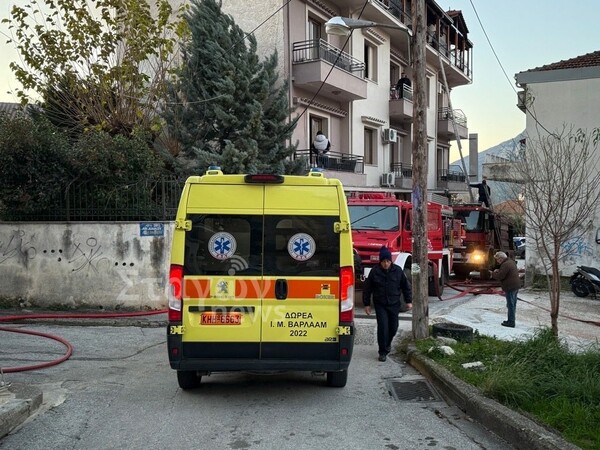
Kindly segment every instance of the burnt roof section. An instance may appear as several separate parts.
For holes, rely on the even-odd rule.
[[[573,69],[591,67],[596,67],[600,66],[600,51],[597,51],[589,53],[583,55],[553,63],[528,70],[524,72],[535,72],[566,69]]]

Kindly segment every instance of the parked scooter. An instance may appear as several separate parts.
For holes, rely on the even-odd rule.
[[[598,294],[600,294],[600,270],[592,267],[582,266],[578,266],[576,272],[571,276],[570,281],[571,287],[574,294],[579,297],[587,297],[590,293],[593,298],[598,298]]]

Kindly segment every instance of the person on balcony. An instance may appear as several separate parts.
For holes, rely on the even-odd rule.
[[[327,159],[326,154],[330,151],[331,143],[328,138],[324,135],[322,131],[318,131],[313,142],[311,146],[311,164],[314,164],[313,167],[315,166],[323,168]]]
[[[405,72],[402,72],[401,77],[398,81],[398,82],[396,86],[396,90],[398,94],[398,98],[404,98],[404,86],[406,86],[411,87],[412,85],[411,81],[408,77]]]

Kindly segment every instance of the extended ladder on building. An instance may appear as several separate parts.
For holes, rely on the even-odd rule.
[[[455,118],[451,100],[450,91],[448,85],[441,53],[438,52],[438,56],[443,82],[443,86],[447,94],[448,102],[449,118],[452,123],[456,141],[459,151],[461,163],[465,176],[466,186],[470,196],[471,202],[474,202],[474,197],[470,186],[468,172],[464,160],[460,136],[458,132],[458,127]],[[502,239],[501,238],[501,232],[498,221],[494,220],[495,235],[498,243],[498,248],[501,248]],[[489,209],[494,212],[491,195],[486,192],[489,205]]]

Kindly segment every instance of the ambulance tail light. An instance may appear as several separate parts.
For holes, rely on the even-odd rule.
[[[182,322],[182,312],[183,284],[183,266],[177,265],[171,265],[170,272],[168,290],[168,320],[171,322]]]
[[[340,291],[339,295],[340,303],[340,316],[339,318],[340,322],[352,322],[354,317],[354,269],[350,266],[348,267],[342,267],[340,270]]]

